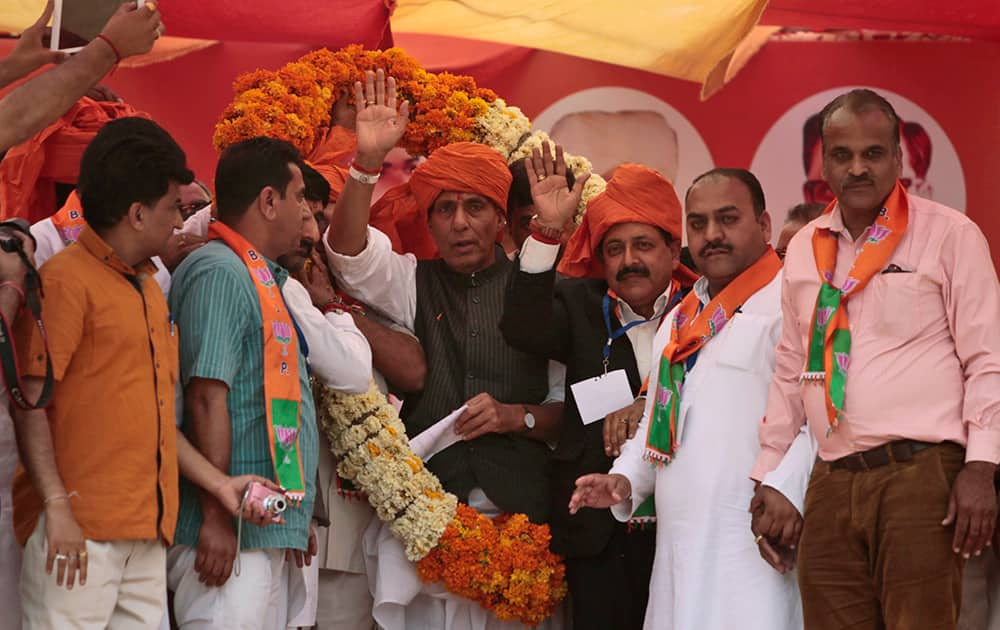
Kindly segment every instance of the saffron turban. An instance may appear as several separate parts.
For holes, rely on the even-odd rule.
[[[589,202],[581,223],[568,242],[558,269],[560,273],[572,277],[604,277],[604,265],[596,254],[607,232],[616,225],[624,223],[644,223],[660,228],[679,241],[681,237],[682,219],[682,207],[672,184],[657,172],[647,167],[636,164],[623,164],[616,169],[605,190]],[[690,284],[684,280],[693,280],[690,270],[681,267],[675,273],[683,284]]]
[[[419,259],[434,258],[439,253],[428,228],[428,213],[437,197],[444,192],[460,192],[480,195],[494,202],[501,211],[506,210],[506,201],[512,178],[506,162],[496,151],[484,145],[466,142],[451,144],[436,150],[429,159],[415,169],[408,183],[396,187],[386,192],[372,208],[370,224],[388,235],[396,251],[413,253]]]
[[[54,183],[75,184],[78,178],[81,158],[87,146],[105,124],[115,119],[134,116],[150,117],[125,103],[98,101],[83,97],[69,111],[52,124],[25,142],[10,149],[0,164],[0,218],[18,217],[25,218],[34,223],[50,216],[57,211]]]

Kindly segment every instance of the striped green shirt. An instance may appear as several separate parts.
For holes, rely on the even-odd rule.
[[[173,276],[169,300],[170,309],[179,328],[181,378],[185,386],[193,377],[223,381],[229,388],[228,405],[232,435],[229,475],[255,474],[271,479],[275,478],[270,452],[263,385],[263,336],[261,312],[255,287],[242,260],[221,241],[213,241],[190,254]],[[283,548],[306,549],[315,493],[318,453],[318,431],[305,358],[299,351],[299,373],[302,395],[300,441],[306,487],[306,499],[300,507],[290,506],[283,515],[286,524],[260,528],[247,522],[243,526],[242,549]],[[176,544],[197,545],[202,516],[196,486],[181,477],[179,514],[175,537]],[[280,288],[289,276],[286,270],[267,261]],[[188,433],[190,418],[185,414],[183,429]]]

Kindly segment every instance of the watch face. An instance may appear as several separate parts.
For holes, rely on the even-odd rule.
[[[535,419],[532,413],[529,412],[524,415],[524,421],[525,425],[529,430],[535,428]]]

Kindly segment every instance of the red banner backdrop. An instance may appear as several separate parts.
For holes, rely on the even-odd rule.
[[[431,69],[470,74],[514,104],[569,146],[583,142],[596,163],[627,159],[650,162],[674,178],[682,190],[696,173],[714,165],[752,167],[760,175],[777,221],[792,203],[823,193],[810,152],[809,118],[838,90],[864,85],[883,91],[895,103],[908,127],[904,139],[906,174],[913,190],[968,211],[994,244],[995,261],[1000,261],[1000,219],[994,211],[996,173],[1000,172],[1000,83],[990,79],[1000,73],[1000,44],[926,41],[770,42],[733,82],[705,103],[699,100],[699,85],[562,55],[506,46],[397,34],[396,41]],[[232,43],[220,44],[173,61],[134,70],[121,69],[107,82],[138,108],[148,111],[184,145],[199,177],[211,182],[216,156],[210,140],[215,120],[232,97],[231,84],[236,74],[259,67],[274,68],[308,51],[308,45]]]

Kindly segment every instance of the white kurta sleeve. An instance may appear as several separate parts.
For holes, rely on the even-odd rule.
[[[647,434],[655,396],[647,395],[645,409],[634,437],[626,441],[622,448],[621,453],[615,460],[608,474],[621,474],[630,480],[632,494],[631,498],[611,507],[612,515],[621,522],[626,522],[640,505],[655,492],[656,467],[643,459],[645,444],[644,436]],[[651,374],[650,383],[656,383],[657,373]]]
[[[565,364],[555,361],[550,360],[548,363],[548,378],[549,390],[543,403],[565,402],[566,372],[566,368]]]
[[[796,507],[800,514],[804,514],[804,504],[805,496],[814,463],[816,459],[818,445],[812,432],[807,425],[804,425],[777,467],[763,477],[762,483],[779,491]]]
[[[520,270],[528,273],[535,274],[545,272],[551,270],[555,265],[558,258],[560,246],[556,244],[545,243],[529,236],[524,243],[519,254],[520,262]]]
[[[346,256],[333,251],[329,246],[326,233],[323,239],[331,269],[339,285],[352,296],[409,330],[413,332],[416,307],[416,258],[411,254],[401,255],[393,252],[389,237],[369,225],[366,246],[357,256]]]
[[[367,390],[372,377],[372,354],[367,340],[357,327],[349,313],[331,313],[325,315],[313,306],[307,289],[294,278],[289,278],[283,286],[282,293],[308,345],[309,351],[309,364],[320,380],[333,389],[349,393],[363,393]]]
[[[46,261],[60,251],[66,247],[56,227],[51,218],[46,218],[32,225],[30,231],[36,242],[34,257],[36,268],[40,268]]]

